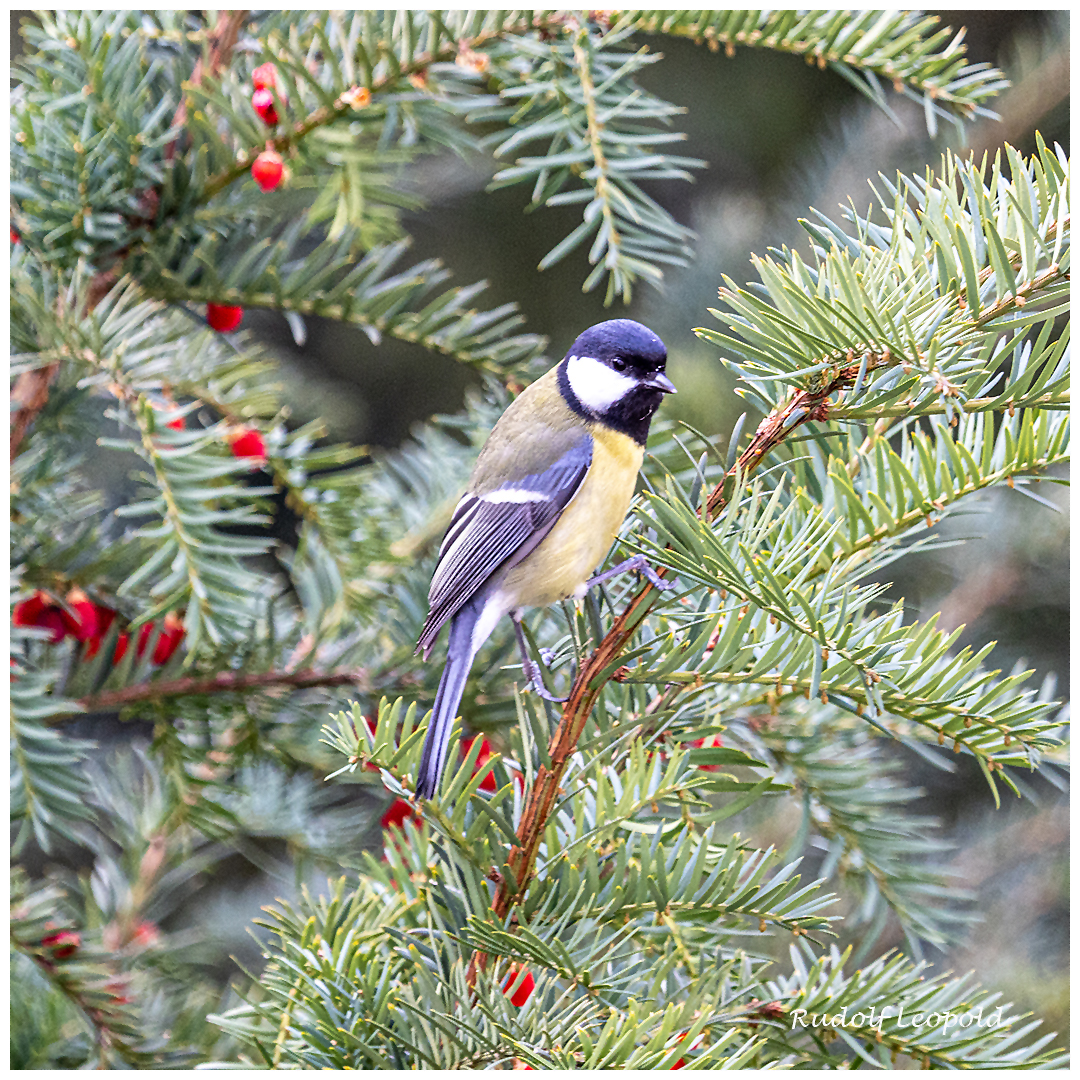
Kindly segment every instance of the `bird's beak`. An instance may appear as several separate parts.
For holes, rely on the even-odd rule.
[[[662,372],[657,371],[652,374],[646,382],[645,385],[658,390],[664,393],[673,394],[677,392],[676,388],[669,378]]]

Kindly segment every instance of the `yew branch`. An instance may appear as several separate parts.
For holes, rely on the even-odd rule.
[[[575,749],[589,715],[604,685],[616,676],[619,657],[657,598],[658,591],[647,582],[627,605],[597,647],[581,665],[549,746],[550,766],[540,766],[519,824],[517,844],[511,849],[507,862],[512,878],[500,880],[493,902],[493,910],[498,919],[505,919],[511,908],[522,899],[532,874],[539,845],[556,801],[566,766]],[[772,449],[808,420],[826,420],[829,396],[854,383],[858,373],[858,364],[842,368],[830,382],[812,391],[803,389],[762,421],[750,442],[723,479],[708,496],[706,513],[711,517],[725,506],[735,488],[737,477],[752,473]],[[480,952],[473,957],[469,972],[470,983],[487,958]],[[665,568],[658,568],[657,573],[663,576]]]
[[[211,676],[187,676],[175,679],[140,684],[104,692],[81,699],[79,704],[84,712],[112,711],[127,705],[170,698],[274,688],[300,689],[339,686],[353,684],[364,685],[367,681],[367,673],[363,671],[323,672],[312,668],[293,671],[274,670],[254,673],[236,672],[220,672]],[[55,720],[65,719],[77,714],[56,715]]]

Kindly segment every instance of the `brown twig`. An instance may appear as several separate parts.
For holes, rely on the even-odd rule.
[[[628,604],[595,650],[581,665],[549,747],[550,766],[540,766],[519,824],[518,841],[511,850],[506,864],[511,876],[501,878],[491,906],[496,917],[504,921],[511,908],[522,899],[532,873],[539,845],[556,800],[565,769],[602,687],[617,674],[619,656],[657,598],[658,591],[647,582]],[[783,406],[765,418],[733,467],[708,496],[706,513],[710,518],[730,500],[739,476],[747,477],[782,440],[806,421],[827,419],[828,397],[857,380],[859,364],[847,364],[840,368],[832,379],[813,391],[799,391]],[[472,956],[467,977],[472,986],[478,970],[486,965],[486,954],[478,951]],[[883,361],[880,356],[873,356],[868,368]],[[665,568],[658,568],[657,573],[663,576]]]
[[[271,671],[255,673],[223,672],[208,677],[190,676],[156,682],[140,684],[89,696],[80,700],[79,704],[86,713],[113,710],[139,702],[194,695],[244,691],[277,687],[296,689],[366,683],[367,677],[364,671],[322,672],[312,669],[303,669],[296,671]],[[78,714],[65,714],[54,719],[63,719]]]
[[[558,795],[565,768],[604,684],[619,675],[618,658],[656,599],[657,591],[648,583],[633,598],[591,655],[582,663],[549,746],[550,767],[540,766],[517,831],[518,842],[512,847],[506,863],[511,875],[500,880],[492,905],[495,916],[502,921],[525,893],[544,831]],[[850,352],[816,388],[797,391],[783,406],[774,410],[760,423],[751,441],[709,496],[706,503],[706,518],[713,518],[730,500],[740,479],[749,476],[773,450],[800,426],[812,420],[825,421],[829,416],[829,397],[856,383],[864,353],[867,373],[896,362],[887,351],[868,345],[857,358]],[[478,968],[485,965],[487,956],[479,951],[473,955],[467,977],[472,985]]]
[[[238,152],[235,164],[209,178],[204,188],[200,202],[207,202],[250,169],[252,163],[265,145],[283,154],[314,130],[351,113],[355,108],[346,94],[331,105],[320,106],[303,120],[256,147]],[[395,65],[393,71],[373,79],[366,88],[373,94],[397,83],[403,78],[422,72],[435,63],[446,60],[463,51],[470,51],[499,37],[508,37],[530,28],[538,29],[543,33],[548,28],[561,26],[566,20],[560,14],[547,17],[538,17],[494,30],[484,31],[472,38],[447,42],[435,51],[418,54],[407,64]]]
[[[12,400],[18,407],[11,420],[10,437],[10,460],[14,461],[21,443],[33,421],[48,400],[49,386],[59,370],[59,362],[54,362],[45,366],[24,372],[17,377],[11,394]]]
[[[184,88],[186,90],[199,86],[205,76],[215,77],[228,60],[235,45],[242,24],[248,13],[244,10],[230,12],[226,11],[220,13],[216,26],[207,36],[209,50],[205,69],[202,55],[196,62],[190,79]],[[186,93],[182,96],[173,118],[173,127],[180,128],[185,124],[187,116],[188,98]],[[166,148],[165,157],[168,162],[175,157],[179,135]]]

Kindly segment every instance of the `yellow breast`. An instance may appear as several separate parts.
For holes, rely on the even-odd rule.
[[[501,589],[515,607],[544,606],[582,593],[585,583],[607,553],[625,516],[634,492],[637,475],[643,459],[643,448],[628,436],[597,425],[589,425],[594,442],[592,462],[584,481],[548,535],[529,556],[509,571]]]

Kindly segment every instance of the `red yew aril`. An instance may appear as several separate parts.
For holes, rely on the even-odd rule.
[[[62,612],[67,632],[81,642],[89,642],[99,637],[98,606],[91,601],[83,590],[75,587],[66,596],[67,609]]]
[[[103,988],[108,995],[110,1002],[113,1006],[120,1006],[132,1004],[134,999],[128,992],[130,988],[127,977],[122,974],[109,980],[104,984]]]
[[[284,167],[282,158],[276,151],[266,150],[259,154],[252,165],[251,170],[252,177],[261,189],[265,192],[273,190],[280,184],[284,174]]]
[[[485,765],[494,752],[486,737],[482,737],[476,765],[473,774],[474,775]],[[479,785],[479,790],[494,792],[498,789],[498,783],[492,771],[488,773]],[[478,736],[461,739],[462,753],[467,756],[471,749],[473,743]],[[515,772],[512,779],[519,791],[524,789],[524,781],[520,772]]]
[[[279,116],[276,109],[273,92],[269,88],[256,89],[251,100],[253,109],[268,126],[275,126],[279,121]]]
[[[481,742],[477,760],[473,775],[482,768],[492,755],[492,751],[488,741],[485,736]],[[479,790],[493,792],[497,790],[497,783],[492,772],[489,772],[480,783]],[[467,756],[470,752],[473,744],[478,736],[461,739],[462,753]]]
[[[714,735],[703,737],[702,739],[691,741],[688,745],[692,748],[723,748],[722,735],[718,733]],[[722,766],[714,764],[704,764],[697,767],[704,771],[719,771]]]
[[[405,799],[397,798],[379,819],[383,828],[393,827],[403,828],[405,821],[419,817],[414,805]]]
[[[170,612],[165,617],[161,631],[155,642],[151,658],[152,663],[159,665],[165,664],[173,656],[184,637],[184,627],[181,614]],[[155,623],[146,622],[139,629],[136,645],[136,657],[141,659],[144,655],[155,629]],[[114,666],[120,663],[127,651],[131,635],[129,631],[123,631],[118,638],[112,660]]]
[[[164,664],[172,657],[184,636],[184,627],[182,619],[174,612],[170,612],[165,615],[162,630],[156,642],[152,656],[152,662],[159,665]]]
[[[253,85],[256,90],[275,88],[278,86],[277,69],[272,63],[268,62],[255,68],[252,74],[252,81]]]
[[[242,430],[237,434],[231,437],[231,451],[234,457],[241,458],[251,457],[265,460],[266,452],[265,439],[259,430],[247,428]]]
[[[55,959],[67,959],[77,951],[81,944],[81,938],[78,932],[70,930],[63,930],[48,934],[42,938],[41,945],[49,950]]]
[[[207,302],[207,323],[214,329],[220,332],[231,332],[239,326],[243,316],[243,308],[235,305],[221,305],[211,302]]]
[[[160,934],[156,925],[152,922],[145,920],[139,920],[132,931],[131,942],[141,948],[147,948],[158,943],[160,939]]]
[[[687,1049],[695,1049],[701,1045],[704,1040],[704,1035],[700,1032]],[[671,1068],[672,1070],[684,1068],[686,1063],[684,1058],[679,1058]],[[682,1032],[684,1042],[687,1032]]]
[[[154,629],[154,624],[151,622],[147,622],[140,627],[137,641],[136,652],[137,658],[142,658],[146,650],[150,638]]]
[[[116,617],[117,613],[113,610],[102,605],[95,604],[95,610],[97,626],[95,635],[89,639],[86,653],[87,659],[96,656]]]
[[[518,977],[519,969],[518,965],[512,963],[509,975],[503,985],[503,993],[509,996],[512,1004],[519,1008],[524,1005],[535,989],[535,981],[530,972],[525,971],[517,988],[511,995],[510,991]]]
[[[15,626],[34,627],[52,631],[50,643],[58,643],[68,632],[68,625],[63,608],[47,593],[38,590],[33,596],[15,605],[13,612],[13,622]]]

